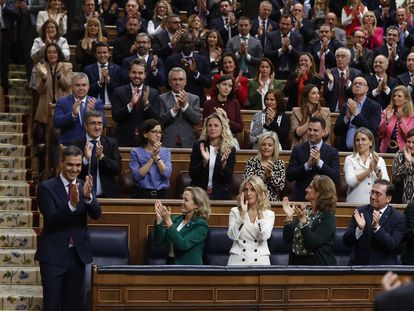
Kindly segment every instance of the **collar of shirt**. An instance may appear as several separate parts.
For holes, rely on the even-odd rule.
[[[166,30],[166,33],[168,34],[170,41],[173,36],[173,34]]]
[[[381,217],[385,212],[389,205],[385,205],[387,206],[379,210],[380,216]]]
[[[357,101],[357,106],[359,114],[360,113],[362,109],[362,107],[366,99],[366,95],[364,95],[364,97],[359,101]]]
[[[266,26],[267,24],[267,20],[268,19],[264,20],[259,17],[258,16],[259,28],[261,26],[264,21],[265,23]]]
[[[386,42],[387,48],[388,52],[392,47],[387,43]],[[398,42],[397,45],[398,46]],[[397,47],[397,48],[398,48],[399,47]]]
[[[68,186],[70,183],[75,184],[76,184],[76,179],[71,182],[70,182],[64,177],[62,173],[61,172],[59,176],[61,180],[64,185],[66,191],[68,194]]]
[[[381,80],[384,78],[377,76],[379,75],[375,74],[376,79],[379,83],[380,78]]]
[[[248,41],[250,36],[250,34],[244,35],[246,36],[241,35],[240,33],[239,36],[242,42],[243,38],[244,37],[247,39],[244,41]]]
[[[147,61],[148,63],[149,54],[143,55],[144,56],[137,54],[139,53],[136,54],[138,59],[144,59],[146,63]]]
[[[97,139],[91,138],[87,133],[86,136],[86,141],[89,142],[92,140],[94,140],[100,142],[100,137],[96,138]]]
[[[132,93],[134,93],[134,92],[137,87],[140,91],[140,94],[142,94],[143,85],[145,84],[142,84],[139,86],[138,87],[133,85],[134,84],[130,83]]]
[[[106,67],[107,69],[109,65],[109,62],[104,63],[104,64],[97,62],[98,68],[102,68],[102,65]]]
[[[191,51],[190,55],[186,55],[181,52],[181,55],[183,59],[193,58],[194,57],[194,53],[192,52]]]
[[[323,140],[322,140],[317,144],[312,144],[309,142],[310,149],[311,148],[314,146],[315,146],[319,149],[317,150],[320,150],[323,143]]]
[[[370,153],[365,164],[363,162],[361,159],[360,155],[357,151],[354,155],[354,158],[359,162],[360,162],[361,165],[368,168],[369,164],[371,161],[372,157],[372,153]]]
[[[284,37],[290,38],[291,30],[285,37],[281,31],[280,34],[282,39]]]

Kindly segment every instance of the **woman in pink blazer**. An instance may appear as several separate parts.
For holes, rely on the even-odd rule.
[[[406,135],[410,129],[414,128],[413,103],[408,89],[404,86],[398,86],[392,91],[391,102],[387,108],[383,111],[378,129],[378,136],[380,140],[380,153],[394,153],[399,150],[403,150],[406,144]]]
[[[363,16],[361,26],[356,26],[355,30],[362,30],[365,36],[365,40],[363,44],[364,47],[372,50],[378,47],[383,45],[383,39],[384,31],[382,27],[377,27],[377,22],[376,18],[375,13],[371,11],[367,11]]]

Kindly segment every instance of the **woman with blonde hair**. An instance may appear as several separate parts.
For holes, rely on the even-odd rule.
[[[355,30],[361,30],[365,36],[365,40],[363,44],[363,47],[373,50],[378,47],[383,45],[384,29],[381,27],[377,27],[377,20],[374,11],[367,11],[363,16],[361,26],[355,27]]]
[[[413,102],[409,90],[404,86],[400,85],[393,89],[391,97],[391,102],[386,109],[382,112],[381,119],[377,132],[380,143],[380,153],[394,153],[399,150],[403,150],[406,144],[405,140],[407,132],[414,127]]]
[[[243,175],[243,180],[253,175],[259,176],[262,179],[266,186],[269,194],[269,199],[272,201],[280,201],[279,192],[284,188],[285,182],[285,166],[283,161],[279,159],[279,142],[277,134],[274,132],[264,132],[259,139],[258,146],[259,146],[257,155],[248,159]]]
[[[286,243],[292,246],[289,258],[289,264],[298,265],[336,265],[336,259],[334,253],[334,244],[336,229],[336,221],[335,212],[337,200],[335,184],[327,175],[316,175],[306,189],[306,198],[311,204],[307,208],[303,202],[297,205],[290,203],[287,197],[283,197],[283,210],[286,216],[283,232],[283,238]]]
[[[353,154],[346,156],[344,164],[344,172],[346,181],[348,188],[346,202],[370,204],[370,192],[373,184],[376,179],[384,179],[389,180],[387,171],[384,159],[375,152],[375,139],[371,131],[365,127],[361,127],[356,130],[354,138],[353,149]]]
[[[163,30],[166,17],[172,15],[173,11],[171,6],[169,2],[164,0],[161,0],[156,3],[154,10],[153,18],[148,22],[147,31],[147,32],[151,38],[157,33]]]
[[[103,36],[100,22],[98,18],[89,18],[87,21],[85,34],[83,39],[78,42],[76,49],[76,54],[75,58],[78,65],[80,65],[80,70],[81,70],[88,65],[93,63],[97,61],[94,54],[94,47],[96,43],[101,42],[106,42],[107,38]]]
[[[330,112],[329,108],[321,106],[320,101],[320,97],[319,90],[317,86],[313,84],[308,84],[304,86],[301,99],[300,107],[294,107],[292,111],[291,124],[291,132],[293,140],[292,143],[292,149],[296,144],[301,144],[308,141],[307,132],[308,128],[308,124],[311,117],[316,116],[320,116],[325,120],[326,124],[326,129],[325,134],[323,138],[326,140],[330,133],[330,125],[331,119]]]
[[[186,187],[182,195],[181,208],[182,215],[171,217],[171,208],[165,206],[158,200],[155,201],[156,224],[154,234],[154,244],[161,245],[168,243],[169,248],[167,264],[190,265],[202,265],[204,242],[207,236],[208,230],[208,225],[207,221],[211,212],[210,203],[207,195],[205,191],[198,187]]]
[[[207,191],[210,199],[221,200],[226,200],[231,199],[230,184],[232,180],[234,167],[236,159],[236,150],[233,145],[233,139],[227,119],[221,113],[214,113],[205,118],[199,141],[193,145],[190,162],[189,173],[191,180],[191,185],[200,187]]]
[[[47,10],[39,11],[37,16],[36,23],[36,29],[39,35],[41,34],[41,30],[44,23],[49,19],[55,20],[58,25],[60,35],[65,36],[67,29],[67,20],[66,9],[62,8],[62,4],[60,0],[48,0],[47,6]]]
[[[230,251],[230,256],[228,261],[228,265],[270,265],[270,252],[268,246],[267,241],[271,236],[275,219],[275,214],[270,208],[270,204],[268,198],[268,192],[265,185],[260,177],[253,175],[248,177],[241,183],[238,197],[237,198],[237,207],[233,207],[230,212],[229,219],[229,228],[227,234],[230,239],[234,241]]]
[[[206,29],[205,29],[201,19],[199,15],[195,14],[191,14],[193,15],[190,15],[187,21],[188,23],[188,28],[191,33],[192,33],[194,40],[194,41],[195,46],[194,51],[198,53],[203,46],[205,42]]]

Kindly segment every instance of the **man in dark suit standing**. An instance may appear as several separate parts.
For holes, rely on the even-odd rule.
[[[312,22],[308,20],[305,16],[304,5],[301,3],[295,3],[292,7],[292,14],[294,21],[294,26],[293,30],[301,34],[303,38],[304,46],[305,50],[309,42],[316,38],[316,35],[314,26]]]
[[[367,80],[369,87],[368,97],[374,100],[380,105],[383,111],[390,103],[392,90],[399,84],[397,80],[387,75],[388,61],[386,57],[382,55],[378,55],[374,61],[374,75],[368,76]]]
[[[136,53],[138,47],[135,43],[135,39],[140,30],[140,16],[134,16],[128,18],[126,25],[126,33],[122,36],[114,40],[112,44],[113,46],[113,62],[120,66],[122,63],[123,59],[127,58]]]
[[[331,112],[337,112],[342,110],[342,108],[346,106],[346,103],[349,97],[352,97],[352,82],[356,76],[362,76],[362,72],[354,68],[350,68],[349,65],[351,58],[351,53],[349,49],[341,47],[336,50],[335,55],[337,67],[330,70],[326,70],[325,74],[324,89],[324,96],[326,101],[326,105],[330,108]]]
[[[252,20],[252,26],[250,32],[251,35],[254,36],[260,40],[263,49],[264,50],[267,39],[268,34],[272,31],[274,31],[278,28],[278,24],[274,21],[269,18],[272,10],[272,4],[268,1],[261,1],[259,8],[259,13],[258,17]]]
[[[104,105],[101,100],[87,95],[89,88],[89,83],[88,76],[84,73],[75,73],[72,78],[72,94],[59,98],[57,102],[53,117],[53,124],[54,128],[60,129],[59,144],[67,145],[73,140],[85,135],[84,120],[86,112],[93,109],[101,112],[104,118]],[[105,118],[104,120],[104,126],[106,123]]]
[[[229,40],[238,33],[236,17],[233,11],[233,7],[229,0],[220,0],[218,4],[219,8],[220,16],[216,18],[213,18],[210,22],[210,28],[217,30],[220,34],[223,41],[224,46],[226,46],[228,40]]]
[[[94,48],[94,52],[97,62],[89,65],[84,68],[84,71],[87,75],[90,83],[90,87],[88,93],[89,95],[102,100],[105,105],[110,105],[114,89],[119,86],[120,82],[120,67],[117,65],[109,62],[110,54],[109,45],[105,42],[98,42]]]
[[[353,213],[353,217],[343,237],[343,242],[345,246],[353,248],[349,264],[352,265],[395,265],[399,264],[398,253],[406,230],[405,217],[389,204],[391,201],[394,190],[394,186],[387,180],[380,179],[375,181],[370,194],[370,204],[357,208]]]
[[[168,72],[175,67],[181,67],[187,72],[187,84],[184,90],[195,95],[199,96],[201,104],[202,106],[206,100],[204,88],[210,88],[211,84],[210,73],[210,65],[209,60],[205,56],[194,53],[195,44],[193,35],[189,32],[186,32],[181,35],[179,44],[180,52],[172,55],[166,59],[166,71]]]
[[[164,63],[162,59],[155,55],[150,55],[151,43],[151,39],[147,33],[141,32],[136,37],[134,45],[136,45],[136,53],[133,55],[124,59],[123,59],[121,67],[121,78],[122,84],[126,84],[130,82],[129,76],[129,72],[130,64],[133,60],[138,59],[143,59],[147,64],[147,70],[148,74],[145,81],[145,84],[155,89],[165,86],[166,82],[166,75]]]
[[[139,129],[143,121],[150,118],[159,119],[159,110],[158,91],[149,87],[144,85],[147,73],[146,70],[147,66],[145,61],[136,59],[130,64],[130,77],[131,83],[126,85],[121,86],[115,89],[112,104],[112,113],[113,119],[117,124],[115,136],[118,142],[119,146],[137,146],[137,138],[139,133]]]
[[[98,197],[118,197],[119,195],[116,182],[114,177],[121,173],[121,158],[117,142],[114,138],[102,136],[103,124],[102,114],[98,111],[93,110],[86,112],[85,119],[85,123],[86,135],[72,143],[84,151],[82,170],[79,176],[83,181],[89,173],[93,178],[93,193]]]
[[[389,311],[393,310],[404,311],[411,311],[414,304],[414,283],[408,283],[407,278],[399,278],[397,274],[389,271],[382,277],[381,284],[384,290],[384,291],[380,293],[375,296],[374,309],[376,311]]]
[[[356,130],[360,127],[367,127],[372,133],[376,133],[381,117],[381,106],[373,100],[367,97],[368,87],[366,79],[362,77],[356,77],[353,82],[352,86],[352,90],[354,97],[348,99],[345,107],[341,111],[339,116],[336,121],[334,128],[334,134],[339,137],[339,145],[338,150],[343,151],[353,151],[354,137]]]
[[[387,57],[389,61],[388,74],[394,78],[403,73],[407,70],[405,63],[406,58],[408,53],[408,49],[406,47],[399,44],[400,40],[400,35],[398,27],[394,26],[388,26],[386,33],[386,42],[383,46],[377,47],[374,51],[374,58],[378,55],[382,54]]]
[[[91,176],[87,176],[85,182],[77,179],[82,167],[82,152],[77,146],[70,146],[63,149],[60,165],[61,172],[59,176],[39,183],[37,190],[37,199],[39,208],[43,218],[43,229],[39,239],[38,248],[34,259],[39,260],[43,291],[43,311],[65,310],[70,311],[79,310],[81,299],[81,293],[84,279],[85,265],[92,261],[92,253],[87,226],[87,215],[93,219],[98,219],[102,212],[95,196],[92,195],[92,187],[93,181]]]
[[[177,52],[177,47],[180,37],[183,32],[181,29],[181,22],[179,16],[174,14],[166,17],[166,25],[165,29],[155,34],[152,40],[152,47],[154,54],[155,54],[164,61],[172,54]]]
[[[260,41],[256,38],[250,35],[251,23],[249,17],[243,16],[239,18],[238,24],[238,28],[239,34],[231,38],[227,43],[226,48],[226,52],[230,52],[234,53],[238,61],[240,69],[246,77],[253,78],[256,76],[256,72],[257,66],[263,56],[263,50]]]
[[[412,98],[414,98],[414,52],[411,52],[407,57],[406,65],[407,67],[407,71],[397,76],[397,81],[398,79],[399,83],[407,87],[410,93]]]
[[[193,127],[199,124],[201,119],[200,106],[200,100],[198,96],[184,91],[187,79],[186,71],[179,67],[175,67],[170,70],[168,79],[171,91],[163,94],[159,96],[160,104],[160,120],[164,129],[164,133],[162,141],[164,146],[168,148],[191,148],[196,140],[196,136]]]
[[[373,52],[369,49],[366,48],[362,45],[365,39],[365,34],[361,30],[357,30],[353,32],[353,47],[350,49],[351,53],[351,61],[349,66],[357,69],[361,71],[366,75],[370,75],[372,69],[373,57]]]
[[[326,132],[326,123],[324,119],[318,116],[315,116],[310,118],[308,125],[307,136],[308,134],[308,142],[295,146],[292,152],[286,173],[287,180],[291,182],[295,181],[293,193],[289,199],[296,201],[305,201],[305,189],[306,189],[315,175],[326,175],[332,179],[335,182],[339,180],[340,168],[338,151],[327,144],[322,139]]]
[[[279,30],[270,33],[266,44],[264,53],[267,58],[271,59],[275,66],[275,74],[278,79],[287,79],[289,73],[295,71],[299,55],[303,50],[303,37],[298,33],[292,31],[293,21],[292,16],[288,14],[281,15],[279,26]]]

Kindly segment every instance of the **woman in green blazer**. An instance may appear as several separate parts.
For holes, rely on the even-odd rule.
[[[335,211],[337,198],[335,185],[331,179],[325,175],[316,175],[310,184],[306,189],[306,199],[311,203],[311,207],[305,207],[304,202],[299,205],[292,205],[286,196],[283,200],[283,208],[286,218],[283,233],[283,238],[286,243],[292,245],[291,252],[289,258],[289,264],[298,265],[336,265],[336,259],[334,255],[334,244],[336,229],[336,224]]]
[[[206,192],[202,189],[198,187],[185,187],[182,197],[181,215],[171,217],[171,209],[166,207],[158,199],[155,203],[156,222],[154,236],[155,245],[162,245],[168,242],[169,248],[167,264],[190,265],[202,265],[204,242],[207,236],[208,230],[208,225],[207,220],[211,211],[208,197]]]

